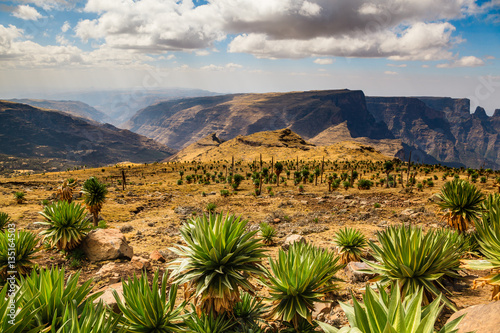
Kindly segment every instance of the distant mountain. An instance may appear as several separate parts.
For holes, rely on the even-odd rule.
[[[164,161],[200,161],[205,162],[217,160],[223,160],[230,161],[233,155],[236,160],[254,161],[259,159],[261,154],[267,161],[272,157],[276,160],[288,160],[297,158],[301,160],[319,160],[324,159],[345,161],[350,160],[361,160],[382,161],[393,158],[382,154],[372,147],[352,141],[339,142],[328,146],[316,146],[306,141],[288,128],[279,130],[258,132],[247,136],[240,136],[224,142],[213,133],[188,146]]]
[[[43,97],[49,99],[64,99],[81,101],[90,105],[108,116],[110,120],[105,121],[117,126],[129,120],[137,111],[155,103],[175,99],[217,95],[217,93],[199,89],[173,88],[157,90],[142,88],[137,88],[139,89],[81,92],[61,93]]]
[[[424,151],[441,162],[454,165],[464,165],[477,168],[482,167],[500,169],[500,114],[489,117],[481,107],[477,108],[474,114],[470,114],[470,101],[466,99],[455,99],[444,97],[367,97],[366,101],[368,109],[378,121],[383,121],[394,136],[404,143]]]
[[[92,120],[103,123],[109,122],[112,120],[107,115],[101,112],[94,108],[89,105],[79,101],[65,100],[58,101],[54,100],[32,99],[11,99],[12,102],[19,103],[27,104],[34,107],[46,109],[57,110],[72,114],[73,115],[86,118]]]
[[[366,109],[365,98],[363,91],[333,90],[331,91],[319,91],[255,94],[239,94],[208,97],[190,98],[157,103],[137,112],[124,127],[143,135],[147,136],[176,149],[181,149],[215,132],[223,140],[228,140],[240,135],[248,135],[258,132],[288,128],[307,140],[312,138],[328,128],[345,122],[351,137],[368,137],[374,139],[393,139],[394,137],[383,122],[376,122],[374,116]]]
[[[45,159],[56,159],[76,165],[98,166],[125,161],[136,162],[152,162],[162,160],[176,152],[175,151],[153,140],[129,131],[120,129],[108,124],[103,124],[70,115],[61,111],[41,109],[24,104],[0,100],[0,154],[24,158]]]

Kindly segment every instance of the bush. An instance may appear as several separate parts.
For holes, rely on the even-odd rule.
[[[52,247],[56,247],[60,250],[68,251],[73,249],[78,246],[86,235],[92,228],[91,222],[87,219],[84,207],[77,203],[69,203],[66,201],[60,201],[44,208],[44,209],[40,214],[47,220],[44,222],[36,222],[39,224],[47,226],[49,228],[41,231],[40,235],[44,236],[44,240],[47,240]]]
[[[217,205],[214,203],[211,202],[206,205],[206,211],[210,213],[214,213],[216,208],[217,208]]]
[[[21,230],[11,234],[8,230],[4,231],[0,232],[0,280],[5,280],[8,276],[8,271],[14,271],[21,275],[24,275],[29,273],[34,264],[33,260],[36,259],[36,254],[39,250],[37,246],[39,240],[36,235],[30,232]],[[12,251],[14,251],[14,260],[12,260]],[[12,249],[12,242],[14,246]]]
[[[260,222],[260,233],[262,237],[263,243],[267,245],[272,245],[274,242],[274,237],[275,237],[277,233],[275,228],[267,223],[266,222],[262,222],[261,224]]]
[[[369,180],[365,179],[359,179],[357,183],[358,189],[367,190],[368,190],[373,186],[373,182]]]
[[[182,185],[183,183],[184,182],[180,179],[177,180],[177,185]]]
[[[334,243],[337,247],[339,252],[341,264],[346,264],[352,261],[360,261],[361,256],[363,251],[367,244],[365,236],[358,230],[351,228],[347,228],[341,229],[335,233],[334,238]]]
[[[25,193],[23,192],[18,191],[20,192],[15,192],[14,195],[15,199],[18,204],[22,204],[25,200],[26,202]]]
[[[228,190],[224,189],[219,191],[221,192],[220,193],[222,197],[226,197],[230,195],[230,192]]]
[[[440,282],[445,277],[456,278],[460,277],[455,270],[459,267],[460,253],[456,248],[456,243],[449,239],[446,234],[431,231],[424,235],[421,228],[413,227],[391,227],[383,231],[376,233],[380,246],[370,241],[369,245],[373,252],[373,256],[378,263],[366,262],[372,269],[373,274],[379,275],[371,281],[378,282],[383,286],[390,285],[392,289],[397,286],[401,288],[404,295],[410,295],[416,293],[420,287],[424,288],[423,303],[428,304],[435,298],[442,294],[442,290],[446,290]],[[452,302],[443,295],[443,302],[452,309],[457,310]]]
[[[20,276],[20,288],[18,292],[18,303],[21,308],[27,308],[31,311],[38,310],[34,318],[30,323],[30,327],[37,327],[41,325],[51,325],[55,331],[64,324],[63,318],[66,310],[69,306],[74,306],[77,315],[82,315],[86,302],[91,303],[103,293],[97,293],[90,295],[91,290],[92,278],[79,286],[78,280],[80,273],[69,276],[65,284],[65,269],[52,268],[50,269],[42,269],[38,272],[32,271],[30,275],[25,278]]]
[[[341,332],[356,332],[367,333],[392,332],[397,333],[401,332],[410,333],[435,333],[434,328],[436,321],[444,306],[440,306],[441,300],[439,297],[426,307],[422,308],[420,305],[423,299],[423,289],[418,288],[415,294],[407,294],[403,299],[399,287],[393,288],[389,296],[383,288],[379,288],[378,294],[367,285],[366,292],[363,298],[364,302],[364,306],[359,303],[353,296],[353,306],[339,302],[349,321],[350,327],[344,327]],[[457,327],[464,316],[462,316],[445,325],[439,332],[442,333],[458,333]],[[340,331],[331,326],[321,322],[317,322],[326,333],[336,333]]]
[[[180,256],[170,264],[172,272],[173,283],[186,284],[186,293],[194,297],[199,311],[218,314],[232,311],[234,304],[240,300],[240,289],[251,291],[255,288],[249,282],[249,276],[259,276],[264,274],[264,269],[260,262],[264,256],[264,251],[261,247],[260,240],[254,237],[258,230],[246,232],[247,221],[243,221],[231,215],[214,214],[189,220],[180,228],[181,236],[187,246],[179,245],[171,250]]]
[[[177,332],[181,331],[183,318],[182,312],[186,303],[183,303],[176,307],[175,303],[177,292],[177,284],[172,285],[168,293],[166,290],[168,284],[166,274],[162,277],[160,285],[158,271],[155,272],[151,286],[149,285],[147,274],[143,272],[140,278],[134,276],[123,283],[123,302],[117,292],[113,290],[113,295],[121,312],[123,313],[123,319],[121,326],[127,328],[127,332],[143,332],[147,333],[166,332]]]
[[[6,228],[7,225],[11,222],[11,218],[10,217],[7,213],[3,212],[0,212],[0,231]]]
[[[270,290],[270,299],[274,305],[268,317],[292,323],[296,329],[302,322],[311,320],[311,315],[314,308],[314,303],[323,301],[322,299],[327,293],[336,289],[335,280],[335,274],[343,266],[336,263],[340,260],[332,253],[312,245],[295,242],[289,247],[288,251],[280,250],[276,259],[269,258],[270,272],[265,283]]]

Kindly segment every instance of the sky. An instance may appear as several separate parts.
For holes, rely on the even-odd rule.
[[[25,98],[60,92],[128,89],[145,91],[176,87],[204,89],[221,93],[291,91],[334,89],[361,89],[369,96],[445,96],[471,99],[472,108],[481,104],[491,116],[495,108],[500,110],[500,0],[375,0],[371,1],[349,0],[108,0],[18,0],[0,2],[0,98]]]

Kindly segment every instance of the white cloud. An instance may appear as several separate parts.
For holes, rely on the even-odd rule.
[[[319,58],[314,60],[314,63],[321,65],[326,65],[331,64],[335,61],[333,59],[329,58]]]
[[[43,17],[37,10],[37,9],[28,5],[19,5],[12,13],[12,15],[18,18],[25,20],[31,20],[35,21]]]
[[[66,20],[61,28],[61,31],[64,33],[68,31],[71,27],[69,22],[67,21]]]
[[[200,51],[196,51],[196,55],[199,56],[206,56],[210,54],[211,53],[207,50],[198,50]]]
[[[299,12],[301,15],[306,16],[315,17],[313,16],[318,16],[321,10],[321,6],[315,3],[310,2],[308,1],[304,1]]]
[[[455,29],[450,23],[424,23],[418,22],[400,31],[381,31],[367,35],[362,34],[354,37],[345,36],[333,37],[320,37],[302,40],[296,39],[273,40],[264,34],[245,34],[235,37],[228,47],[229,52],[250,53],[260,58],[302,58],[310,56],[368,57],[386,57],[392,60],[430,60],[451,59],[453,54],[447,50],[455,43],[450,36]]]
[[[261,58],[297,58],[331,56],[360,57],[388,57],[393,60],[446,60],[454,58],[449,49],[460,40],[451,36],[456,28],[446,20],[461,18],[477,11],[474,0],[374,0],[369,3],[360,1],[320,0],[213,0],[204,5],[194,6],[193,1],[161,0],[88,0],[84,11],[97,14],[97,18],[82,20],[75,28],[76,35],[84,41],[93,40],[112,48],[134,50],[146,53],[160,53],[171,50],[181,51],[211,48],[214,42],[224,40],[228,35],[237,36],[229,43],[229,51],[249,53]]]
[[[243,68],[243,66],[239,64],[231,63],[229,63],[223,66],[220,66],[212,64],[205,66],[201,67],[200,69],[204,71],[223,71],[225,70],[230,71],[234,71],[234,70]]]
[[[477,67],[485,65],[484,61],[474,56],[467,56],[460,58],[448,63],[439,64],[435,67],[440,68],[445,68],[466,67]]]
[[[392,67],[404,68],[407,67],[407,64],[396,64],[388,63],[387,66]]]
[[[103,46],[91,52],[85,52],[75,46],[69,45],[68,41],[62,35],[58,35],[56,39],[59,45],[50,45],[44,46],[30,40],[25,36],[23,30],[11,25],[7,27],[0,24],[0,63],[3,68],[35,68],[56,67],[60,68],[65,66],[96,67],[144,66],[143,63],[154,59],[146,55],[128,50],[119,50]]]
[[[399,73],[398,72],[390,71],[385,71],[384,74],[389,75],[398,75]]]

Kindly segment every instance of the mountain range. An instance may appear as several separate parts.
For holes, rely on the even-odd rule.
[[[329,145],[346,140],[354,140],[374,147],[390,156],[408,160],[411,151],[413,160],[423,163],[441,163],[453,166],[487,167],[500,168],[500,109],[490,118],[481,108],[470,114],[470,100],[434,97],[366,97],[362,91],[340,90],[299,92],[254,94],[236,94],[182,99],[156,103],[137,112],[124,126],[130,130],[154,139],[172,148],[181,149],[213,133],[223,140],[229,140],[239,135],[248,135],[258,132],[288,128],[310,142],[319,145]]]
[[[42,109],[23,104],[0,100],[0,153],[4,156],[50,160],[54,159],[61,162],[61,165],[78,165],[97,166],[116,163],[124,161],[137,162],[152,162],[162,160],[172,155],[175,151],[151,139],[126,130],[117,128],[109,124],[102,124],[63,112],[55,110]]]

